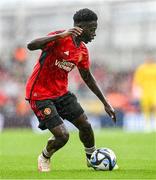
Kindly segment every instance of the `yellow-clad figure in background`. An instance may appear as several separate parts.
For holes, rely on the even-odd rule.
[[[139,88],[140,94],[140,101],[141,109],[145,116],[145,126],[146,130],[156,130],[156,60],[152,59],[154,58],[149,58],[142,64],[137,68],[134,74],[134,83],[135,87]]]

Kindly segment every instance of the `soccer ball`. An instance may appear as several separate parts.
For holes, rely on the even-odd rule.
[[[101,170],[105,171],[109,170],[113,170],[114,167],[118,165],[116,165],[117,160],[116,162],[116,156],[115,154],[111,149],[107,148],[99,148],[95,150],[92,154],[90,159],[90,163],[92,167],[96,170]]]

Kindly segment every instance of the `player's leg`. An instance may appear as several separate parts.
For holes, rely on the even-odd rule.
[[[87,117],[84,113],[84,111],[81,106],[77,101],[77,99],[75,95],[69,92],[68,94],[62,97],[57,101],[59,102],[55,102],[57,110],[60,115],[63,119],[66,119],[72,123],[77,127],[79,131],[79,135],[80,139],[84,146],[88,160],[95,149],[95,145],[94,134],[90,123],[88,122]]]
[[[91,125],[87,119],[87,117],[84,112],[83,114],[82,114],[75,120],[71,122],[78,128],[79,132],[79,137],[85,148],[86,155],[89,160],[91,156],[91,155],[95,150],[96,149],[95,146],[95,142],[94,133],[92,128]]]
[[[40,101],[32,101],[30,102],[31,106],[37,117],[39,121],[39,128],[43,130],[48,129],[53,135],[53,137],[48,139],[47,145],[46,146],[43,150],[41,154],[38,158],[38,169],[41,171],[50,171],[50,159],[53,153],[55,152],[65,145],[69,138],[69,134],[64,125],[63,122],[58,114],[56,109],[55,106],[51,100],[44,100]]]
[[[55,152],[64,146],[67,142],[69,138],[69,134],[67,130],[66,129],[65,125],[63,123],[58,126],[53,128],[48,127],[50,128],[47,128],[50,130],[53,135],[54,136],[49,138],[46,146],[43,150],[42,153],[45,158],[51,158],[51,157],[53,154]]]
[[[42,172],[46,172],[50,171],[50,159],[53,154],[58,150],[64,146],[67,142],[69,138],[69,134],[65,127],[65,126],[63,123],[61,124],[56,127],[52,128],[48,128],[51,132],[53,135],[53,137],[49,138],[46,146],[43,150],[41,154],[39,155],[38,160],[38,170]]]
[[[140,102],[142,113],[143,111],[144,119],[144,130],[148,132],[150,131],[150,116],[151,106],[151,102],[149,100],[149,96],[145,95],[144,95],[141,100]]]

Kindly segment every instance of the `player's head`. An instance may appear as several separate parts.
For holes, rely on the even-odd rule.
[[[80,40],[86,43],[91,42],[94,38],[94,36],[96,36],[95,32],[97,28],[97,22],[98,18],[96,14],[96,13],[89,9],[85,8],[86,9],[81,9],[74,14],[73,18],[74,22],[74,26],[77,26],[83,29],[83,32],[79,38],[82,39]]]

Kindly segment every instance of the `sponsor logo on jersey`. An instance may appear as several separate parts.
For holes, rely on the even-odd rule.
[[[56,59],[55,63],[55,67],[56,66],[60,68],[66,70],[64,71],[70,72],[75,66],[75,64],[64,60],[62,61],[60,61]]]

